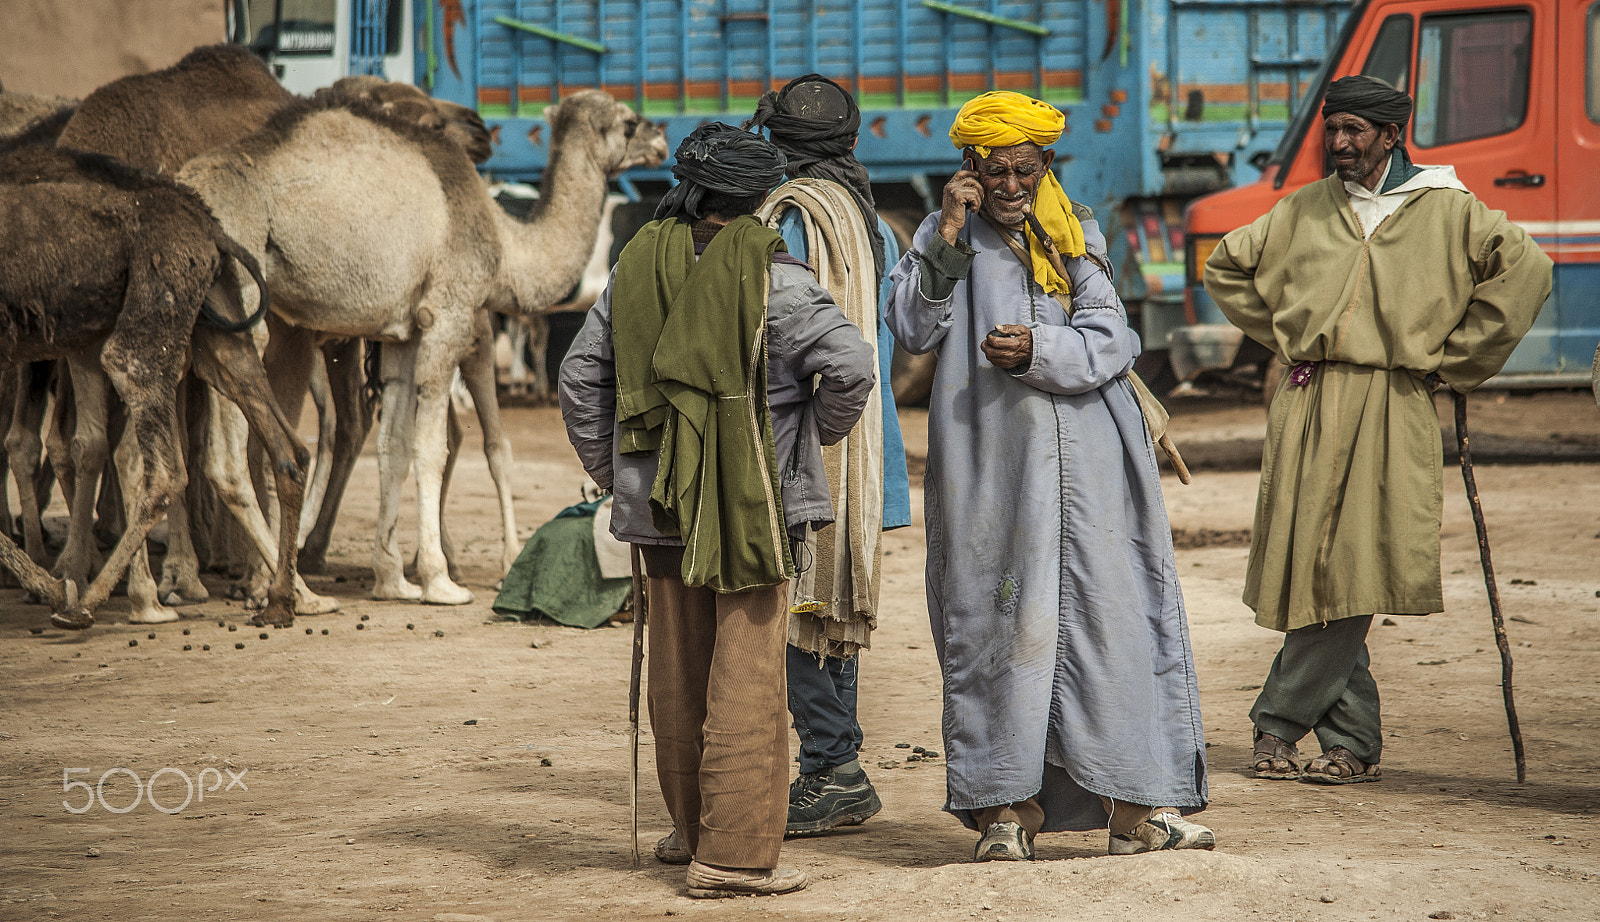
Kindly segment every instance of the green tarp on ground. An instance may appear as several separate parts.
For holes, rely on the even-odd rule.
[[[497,614],[510,619],[529,620],[541,616],[567,626],[594,628],[604,623],[625,606],[632,588],[629,578],[603,579],[594,546],[594,517],[600,501],[568,507],[530,537],[506,577],[492,607]]]

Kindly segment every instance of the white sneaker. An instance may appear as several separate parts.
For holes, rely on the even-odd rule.
[[[975,848],[975,861],[989,861],[1000,860],[1007,861],[1032,860],[1034,854],[1028,833],[1017,823],[994,823],[989,826]]]
[[[1165,812],[1154,815],[1125,835],[1112,835],[1109,840],[1109,855],[1129,855],[1158,850],[1199,849],[1214,849],[1216,842],[1214,833],[1208,828],[1187,820],[1175,812]]]

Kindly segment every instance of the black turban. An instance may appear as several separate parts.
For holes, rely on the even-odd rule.
[[[763,196],[782,181],[786,165],[784,154],[761,136],[717,121],[700,126],[683,139],[676,151],[672,173],[680,181],[664,197],[655,213],[656,220],[671,217],[701,219],[700,202],[708,191],[744,198]]]
[[[1324,118],[1336,113],[1349,113],[1375,124],[1395,124],[1404,127],[1411,115],[1413,103],[1409,96],[1379,78],[1361,75],[1353,75],[1338,79],[1329,86],[1321,112]]]
[[[814,73],[790,81],[781,91],[769,91],[760,98],[755,115],[744,127],[764,128],[788,160],[787,173],[791,178],[808,177],[835,181],[850,191],[862,212],[872,243],[877,276],[881,280],[885,267],[885,251],[867,171],[853,153],[861,122],[859,107],[849,92],[833,81]]]

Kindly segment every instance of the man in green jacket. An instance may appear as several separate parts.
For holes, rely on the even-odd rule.
[[[776,867],[788,813],[789,733],[785,693],[785,644],[789,620],[787,584],[794,574],[790,544],[834,518],[820,449],[850,433],[875,386],[875,354],[804,264],[785,253],[780,235],[751,217],[768,191],[782,179],[786,160],[767,140],[718,122],[691,132],[678,148],[673,173],[679,180],[647,226],[624,248],[610,282],[562,363],[559,397],[568,435],[590,477],[615,495],[610,529],[618,539],[640,546],[646,569],[650,627],[648,701],[661,790],[675,829],[655,847],[664,863],[687,864],[688,895],[699,898],[792,892],[806,886],[804,872]]]
[[[1413,106],[1410,97],[1376,78],[1351,75],[1331,84],[1322,111],[1333,175],[1285,197],[1264,217],[1227,235],[1205,264],[1205,287],[1230,320],[1292,367],[1272,402],[1243,600],[1256,612],[1256,623],[1286,634],[1250,716],[1256,729],[1253,768],[1257,777],[1339,784],[1379,780],[1382,743],[1378,693],[1364,640],[1374,614],[1425,615],[1443,610],[1439,535],[1442,512],[1442,445],[1431,390],[1440,384],[1465,394],[1495,374],[1531,326],[1551,289],[1551,261],[1524,231],[1474,198],[1448,166],[1413,165],[1401,138]],[[1323,754],[1305,764],[1295,743],[1314,732]]]

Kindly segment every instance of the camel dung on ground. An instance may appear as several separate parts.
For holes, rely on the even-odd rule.
[[[552,152],[541,212],[527,223],[515,221],[493,202],[465,152],[431,131],[396,121],[368,104],[293,103],[252,137],[194,159],[180,177],[199,192],[234,238],[259,257],[273,296],[273,312],[292,324],[330,335],[384,340],[387,368],[379,435],[380,510],[373,596],[462,605],[473,595],[448,577],[440,530],[440,504],[446,453],[448,393],[454,370],[473,352],[480,311],[487,307],[509,311],[552,304],[577,282],[593,247],[609,176],[624,164],[641,118],[603,92],[586,90],[546,110],[552,126]],[[395,534],[400,489],[414,446],[419,506],[418,587],[406,580]]]
[[[86,629],[124,571],[129,572],[129,597],[154,596],[154,581],[127,568],[150,529],[187,478],[177,441],[176,388],[192,354],[195,371],[245,409],[249,426],[271,455],[285,522],[296,524],[307,458],[280,411],[267,397],[267,377],[249,337],[231,331],[246,327],[232,260],[258,280],[261,272],[253,257],[228,238],[197,196],[167,178],[140,171],[105,156],[10,141],[0,145],[0,245],[8,255],[0,264],[0,373],[21,363],[65,358],[98,362],[128,408],[128,424],[115,456],[127,490],[127,528],[98,574],[81,592],[76,581],[56,582],[4,535],[0,535],[0,561],[52,607],[52,622],[71,629]],[[280,570],[261,621],[279,624],[292,623],[293,524],[279,547]]]

